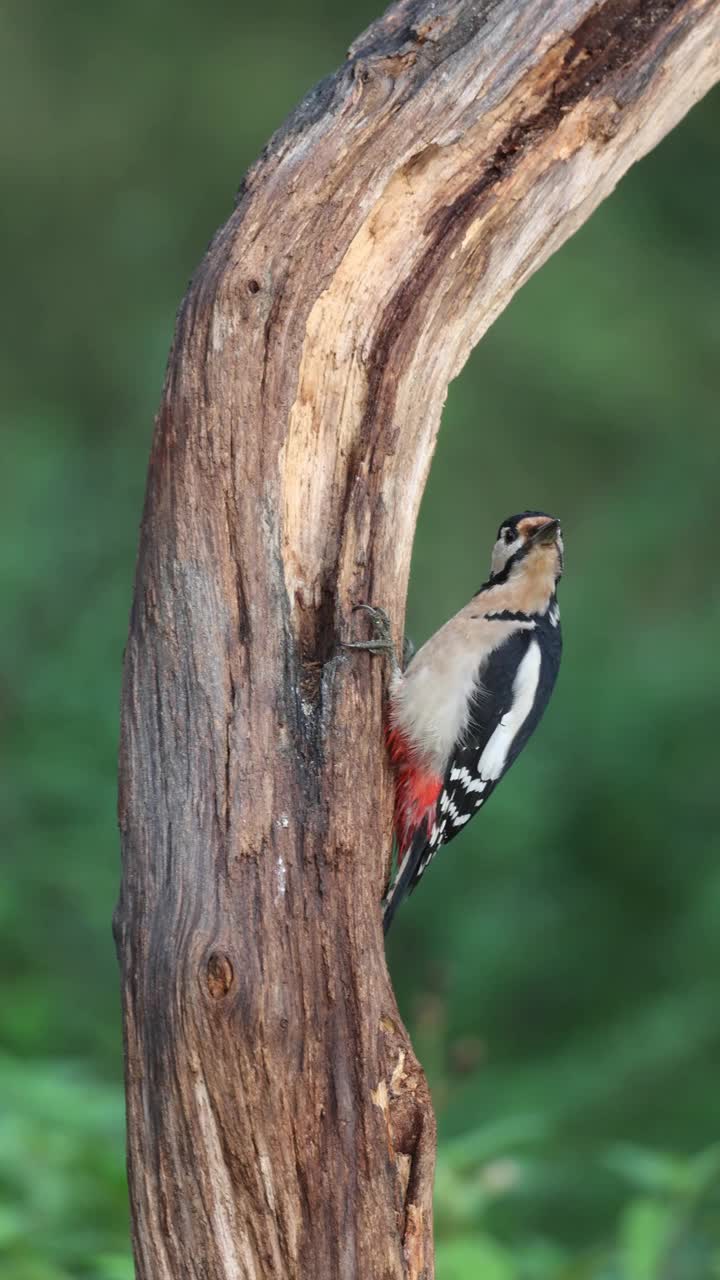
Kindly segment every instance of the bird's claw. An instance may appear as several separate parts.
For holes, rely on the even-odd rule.
[[[391,642],[391,625],[390,620],[386,612],[381,608],[362,603],[358,603],[353,606],[353,612],[362,611],[366,612],[369,616],[374,630],[376,639]]]
[[[353,612],[364,611],[369,615],[374,634],[372,639],[365,641],[342,641],[342,647],[349,649],[359,649],[373,653],[386,654],[391,658],[394,668],[398,665],[392,638],[392,630],[390,620],[387,614],[383,609],[362,603],[353,606]]]

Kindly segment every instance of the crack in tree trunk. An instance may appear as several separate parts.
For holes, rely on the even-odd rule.
[[[383,604],[400,628],[415,521],[448,384],[483,333],[530,274],[585,220],[630,165],[658,141],[719,76],[720,17],[716,0],[538,0],[489,2],[400,0],[352,46],[345,67],[309,94],[246,177],[231,218],[212,243],[181,308],[152,449],[125,669],[120,784],[123,878],[115,925],[123,982],[129,1163],[138,1280],[396,1280],[431,1280],[435,1124],[428,1088],[397,1011],[385,965],[379,905],[390,861],[391,786],[381,740],[382,665],[341,650],[355,600]]]

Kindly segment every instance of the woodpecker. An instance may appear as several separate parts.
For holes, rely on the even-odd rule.
[[[386,737],[395,777],[395,832],[399,868],[382,910],[386,933],[402,900],[414,890],[439,848],[453,839],[482,807],[528,741],[544,713],[558,675],[562,643],[556,588],[563,571],[564,552],[560,521],[542,512],[525,511],[502,522],[492,552],[490,575],[467,605],[438,630],[402,669],[395,656],[388,617],[383,610],[360,604],[369,615],[375,634],[370,641],[347,642],[345,646],[389,655],[392,663]]]

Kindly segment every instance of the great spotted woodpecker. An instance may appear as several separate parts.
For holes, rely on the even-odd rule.
[[[402,671],[395,656],[387,614],[364,604],[376,632],[372,640],[345,643],[347,647],[389,654],[393,668],[390,682],[387,743],[395,774],[395,833],[398,850],[398,873],[384,903],[384,926],[386,933],[401,902],[415,888],[438,849],[452,839],[480,809],[519,754],[542,717],[555,684],[561,657],[561,633],[556,588],[563,571],[563,543],[559,520],[540,512],[525,512],[503,521],[493,548],[490,577],[465,607],[434,634]]]

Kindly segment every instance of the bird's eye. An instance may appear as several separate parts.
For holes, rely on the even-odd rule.
[[[509,544],[514,541],[515,535],[512,529],[506,528],[503,533],[504,543]]]

